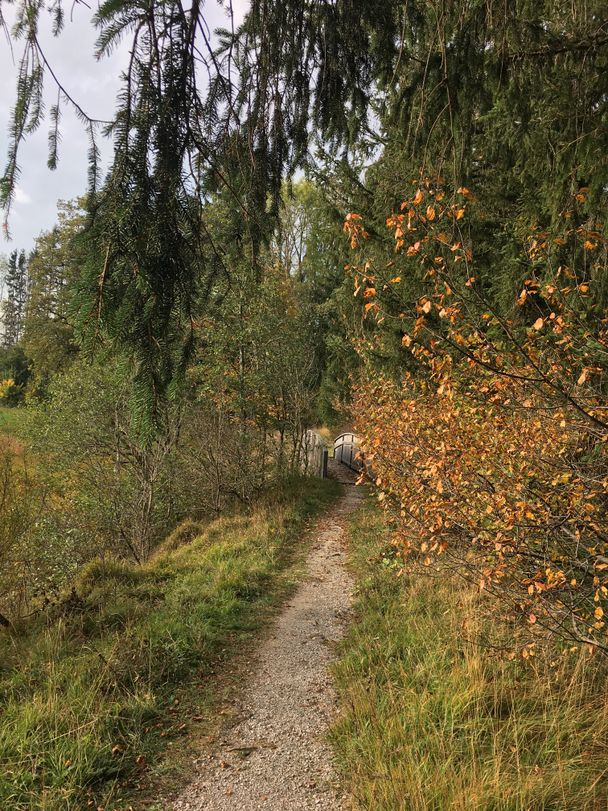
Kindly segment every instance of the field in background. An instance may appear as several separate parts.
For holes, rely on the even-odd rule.
[[[24,409],[15,407],[6,407],[0,406],[0,435],[4,434],[13,436],[18,435],[20,426],[23,421],[25,412]]]
[[[478,593],[458,580],[444,581],[425,576],[414,580],[396,577],[391,548],[381,540],[388,537],[381,513],[369,504],[352,519],[352,564],[358,579],[357,619],[344,643],[335,674],[342,710],[331,735],[347,787],[364,811],[485,811],[604,810],[608,803],[608,706],[605,699],[605,664],[578,647],[547,655],[541,651],[524,661],[518,653],[514,658],[505,629],[494,626],[480,606]]]
[[[303,549],[303,534],[308,519],[330,503],[339,491],[337,483],[299,479],[277,489],[248,514],[221,518],[202,529],[190,523],[171,535],[149,563],[140,567],[110,560],[90,563],[80,575],[72,593],[17,629],[17,634],[0,638],[0,808],[21,811],[121,807],[121,779],[144,780],[149,764],[161,769],[160,751],[167,751],[167,739],[186,734],[193,719],[179,717],[177,694],[184,684],[192,683],[198,705],[196,719],[213,701],[215,680],[207,678],[215,666],[257,628],[289,588],[290,567]]]

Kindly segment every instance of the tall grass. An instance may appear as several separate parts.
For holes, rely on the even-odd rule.
[[[379,545],[386,534],[382,517],[368,506],[352,520],[353,562],[359,581],[358,616],[343,646],[335,672],[342,713],[331,734],[347,785],[355,798],[355,807],[369,811],[448,811],[509,811],[601,809],[608,808],[608,704],[605,698],[605,665],[582,649],[555,651],[523,660],[519,656],[509,661],[506,630],[495,625],[478,603],[482,598],[458,581],[397,578],[390,564],[390,550]]]
[[[176,687],[194,676],[210,672],[220,653],[232,650],[240,638],[256,628],[266,608],[278,599],[280,578],[301,538],[305,520],[331,500],[337,491],[331,483],[303,481],[277,494],[248,515],[221,518],[204,529],[194,540],[180,544],[174,538],[146,566],[138,567],[115,561],[94,561],[83,571],[74,587],[57,608],[0,640],[0,809],[14,811],[33,809],[57,811],[103,806],[117,798],[115,777],[128,773],[147,750],[157,722],[169,713]]]

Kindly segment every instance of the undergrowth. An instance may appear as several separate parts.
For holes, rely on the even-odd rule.
[[[382,546],[382,539],[388,537],[381,514],[369,503],[351,520],[352,563],[358,579],[357,617],[343,645],[335,674],[342,712],[332,731],[333,744],[357,808],[369,811],[524,811],[589,809],[594,811],[608,807],[608,706],[605,700],[605,663],[584,649],[540,650],[526,661],[510,652],[505,629],[495,625],[480,603],[486,599],[458,580],[396,577],[389,545]]]
[[[38,809],[52,811],[115,806],[118,778],[141,767],[161,719],[171,712],[176,686],[207,672],[260,624],[265,609],[281,598],[280,578],[298,547],[306,519],[330,502],[338,490],[334,483],[300,480],[275,491],[247,515],[220,518],[198,532],[189,524],[182,533],[173,534],[148,564],[140,567],[113,560],[95,560],[82,571],[73,589],[57,606],[0,638],[0,808],[15,811]]]

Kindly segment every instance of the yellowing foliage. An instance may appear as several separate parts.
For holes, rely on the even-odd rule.
[[[10,402],[16,393],[18,389],[13,378],[9,378],[4,380],[0,381],[0,402]]]
[[[513,305],[527,308],[517,321],[505,319],[492,308],[473,272],[473,250],[460,228],[465,209],[447,202],[433,207],[433,218],[419,210],[420,190],[386,221],[394,236],[396,251],[423,282],[425,294],[401,314],[403,351],[411,353],[409,369],[398,384],[374,373],[358,386],[354,409],[368,467],[379,490],[379,498],[394,527],[394,541],[409,562],[454,568],[503,600],[507,618],[543,629],[608,651],[608,636],[604,615],[608,586],[608,472],[606,404],[602,392],[602,357],[608,348],[608,312],[593,321],[581,317],[592,283],[564,265],[553,267],[549,251],[554,241],[538,230],[526,248],[536,264]],[[383,272],[394,274],[394,262],[384,271],[368,262],[357,269],[360,285],[372,274],[377,291],[385,290]],[[368,318],[375,317],[380,326],[391,316],[389,300],[378,291]],[[600,232],[577,228],[563,238],[583,253],[591,233],[599,244]],[[363,353],[375,350],[383,335],[380,327],[359,348]],[[436,193],[428,180],[425,193],[443,201],[446,192]],[[474,195],[461,187],[457,192],[473,205]],[[358,240],[365,229],[357,222]]]

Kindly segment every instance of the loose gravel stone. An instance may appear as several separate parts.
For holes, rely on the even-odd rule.
[[[210,755],[195,764],[197,776],[172,807],[174,811],[308,811],[312,809],[344,811],[348,806],[346,797],[342,794],[325,737],[336,708],[336,704],[328,668],[334,656],[335,643],[342,637],[351,601],[352,581],[344,566],[346,556],[344,519],[358,504],[361,494],[344,467],[335,465],[333,471],[345,484],[345,494],[333,509],[319,520],[307,566],[307,576],[278,619],[270,636],[261,647],[252,673],[243,689],[236,723]]]

